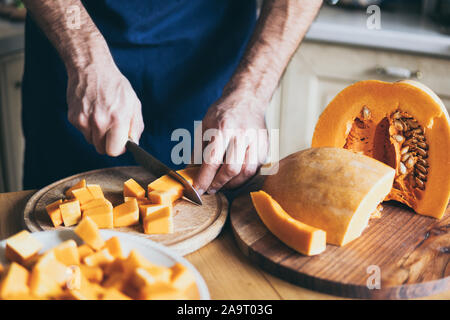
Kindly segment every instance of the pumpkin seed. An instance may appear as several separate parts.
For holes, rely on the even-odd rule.
[[[370,110],[365,106],[363,106],[362,111],[362,115],[363,119],[367,120],[368,119],[370,118],[371,114]]]
[[[418,146],[423,149],[426,150],[428,149],[428,146],[425,142],[419,141],[417,142],[417,146]]]
[[[427,168],[428,166],[428,164],[426,160],[421,158],[418,158],[417,163],[418,163],[424,167]]]
[[[405,128],[402,123],[403,122],[398,121],[400,120],[395,120],[394,122],[394,126],[397,130],[402,131],[405,129]]]
[[[415,161],[414,157],[409,157],[406,162],[405,164],[407,168],[411,168],[415,165]]]
[[[426,175],[428,172],[428,170],[426,168],[419,164],[416,164],[416,168],[419,169],[417,170]]]
[[[415,178],[415,182],[418,188],[422,190],[426,189],[425,188],[425,186],[424,182],[417,177]]]
[[[427,156],[427,152],[424,150],[418,147],[417,146],[416,151],[421,157],[426,158]]]
[[[427,179],[426,175],[425,175],[417,170],[415,172],[416,177],[423,181],[427,181]]]
[[[399,135],[393,135],[393,137],[397,142],[402,143],[405,139],[403,136]]]
[[[413,138],[411,138],[407,140],[406,141],[403,145],[406,146],[414,146],[417,142],[417,138],[416,140],[413,136]]]
[[[404,162],[407,160],[408,160],[408,159],[411,155],[410,153],[406,153],[402,155],[404,156],[401,157],[401,161]]]
[[[399,171],[401,175],[402,173],[402,175],[406,174],[407,170],[407,169],[404,163],[402,162],[400,162],[399,167]]]
[[[399,111],[398,111],[394,113],[393,116],[394,119],[400,119],[401,117],[401,115]]]
[[[408,119],[407,122],[409,127],[415,129],[419,127],[419,124],[417,123],[418,122],[412,119]]]
[[[406,154],[409,150],[409,146],[405,146],[407,147],[403,147],[400,152],[401,152],[401,156],[402,155]]]

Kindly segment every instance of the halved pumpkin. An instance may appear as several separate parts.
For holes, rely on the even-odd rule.
[[[344,89],[331,101],[320,117],[316,126],[311,147],[340,147],[375,158],[397,170],[392,189],[385,200],[397,200],[414,209],[417,213],[438,218],[442,217],[449,201],[450,193],[450,136],[449,115],[442,101],[428,88],[422,84],[412,81],[403,81],[393,83],[371,80],[358,82]]]

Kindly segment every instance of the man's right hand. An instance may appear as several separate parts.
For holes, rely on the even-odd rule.
[[[129,137],[137,143],[144,129],[141,107],[141,104],[128,80],[122,74],[113,62],[106,63],[91,63],[82,70],[76,69],[68,70],[68,86],[67,90],[68,118],[69,122],[82,132],[87,141],[95,146],[98,153],[113,156],[118,156],[125,152],[125,145]]]

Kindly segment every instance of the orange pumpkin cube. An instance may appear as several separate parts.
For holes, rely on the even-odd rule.
[[[139,293],[139,299],[144,300],[185,300],[186,298],[183,292],[180,291],[175,288],[169,283],[159,282],[148,286],[143,290]]]
[[[171,277],[171,282],[173,286],[179,290],[184,291],[186,290],[195,283],[195,278],[193,274],[189,271],[187,267],[180,263],[176,263],[170,268],[172,272]]]
[[[81,211],[80,204],[79,200],[73,200],[65,202],[64,202],[59,206],[64,225],[67,226],[71,226],[76,224],[80,221],[81,217]]]
[[[156,191],[151,191],[148,195],[149,200],[154,204],[159,204],[170,205],[175,201],[183,196],[183,190],[171,189],[170,190],[164,191],[154,190]]]
[[[80,271],[83,276],[90,281],[96,283],[100,283],[103,279],[103,272],[102,268],[94,266],[90,266],[83,264],[82,264],[78,267],[80,267]]]
[[[59,210],[59,205],[63,202],[62,199],[60,199],[46,206],[46,210],[55,228],[56,227],[61,226],[63,222],[60,209]]]
[[[105,248],[108,249],[108,250],[113,257],[118,258],[123,258],[123,253],[120,241],[118,237],[116,236],[115,236],[105,241]]]
[[[72,198],[75,196],[72,193],[72,191],[78,189],[87,187],[86,186],[86,181],[87,180],[83,179],[81,180],[67,190],[66,189],[65,196],[68,198]]]
[[[169,205],[161,204],[141,204],[143,205],[139,205],[140,216],[142,220],[147,216],[164,208],[168,206]]]
[[[94,208],[104,206],[108,206],[112,209],[113,207],[110,201],[104,198],[98,198],[100,199],[95,199],[88,202],[83,205],[81,205],[81,210],[83,211]]]
[[[123,227],[135,225],[139,222],[139,209],[138,204],[136,199],[129,201],[117,206],[113,210],[114,227]]]
[[[27,295],[29,292],[28,282],[29,278],[29,273],[27,269],[15,262],[12,262],[9,267],[6,271],[0,284],[0,299],[7,299],[8,297],[12,297],[20,295]]]
[[[143,219],[143,223],[144,233],[149,234],[165,234],[173,232],[173,225],[172,206],[167,206],[159,210],[150,214]]]
[[[134,179],[130,179],[125,182],[124,181],[123,193],[124,197],[126,197],[145,198],[145,189],[140,186]]]
[[[91,194],[94,199],[102,199],[104,198],[104,194],[100,186],[101,185],[95,184],[89,184],[86,186],[88,190]]]
[[[24,230],[6,239],[5,257],[11,261],[14,261],[22,265],[26,264],[39,254],[38,253],[42,248],[42,244],[37,240],[36,240],[28,231]]]
[[[81,206],[82,205],[83,205],[95,199],[87,187],[83,187],[85,188],[81,188],[73,190],[72,193],[75,199],[79,200]]]
[[[110,288],[106,290],[105,290],[103,294],[101,296],[102,300],[130,300],[132,299],[120,291],[114,288]]]
[[[90,255],[85,257],[83,260],[84,264],[91,267],[103,267],[110,263],[114,261],[114,258],[107,249],[103,249],[101,250],[96,252]]]
[[[89,216],[85,216],[74,230],[77,235],[88,245],[95,250],[99,250],[103,247],[105,243],[103,239],[101,238],[98,226]]]
[[[83,244],[77,248],[79,256],[80,261],[84,259],[84,257],[85,257],[93,253],[94,251],[89,245],[85,244]]]
[[[85,210],[83,213],[83,217],[88,216],[96,223],[99,228],[110,228],[110,229],[114,227],[113,220],[113,210],[112,205],[105,205],[101,206],[95,207]]]
[[[58,245],[52,249],[55,255],[56,259],[62,263],[67,266],[78,265],[79,265],[80,261],[79,254],[76,242],[73,240],[67,240]]]

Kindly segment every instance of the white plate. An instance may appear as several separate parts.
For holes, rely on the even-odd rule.
[[[144,238],[126,233],[109,230],[100,230],[102,237],[106,240],[114,236],[118,237],[122,246],[123,252],[126,256],[134,248],[152,263],[169,267],[178,262],[184,265],[194,274],[199,294],[201,300],[209,300],[210,297],[208,289],[204,280],[194,266],[181,256],[176,253],[172,250],[160,244]],[[75,240],[78,244],[82,243],[81,239],[71,230],[61,230],[45,231],[32,233],[33,237],[43,244],[42,252],[48,250],[62,242],[71,239]],[[4,266],[10,262],[5,258],[5,254],[6,239],[0,242],[0,261]]]

